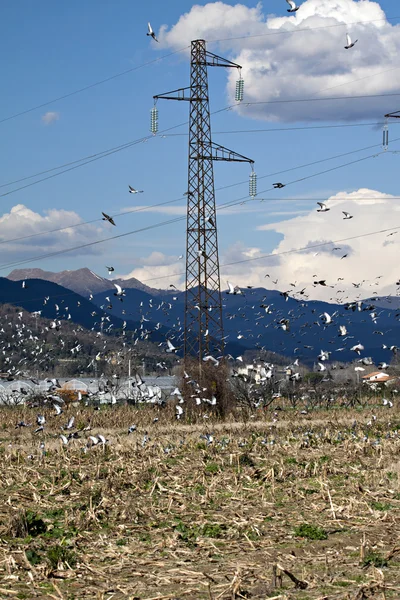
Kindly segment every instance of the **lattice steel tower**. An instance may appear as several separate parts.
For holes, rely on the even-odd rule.
[[[196,40],[191,42],[191,76],[190,87],[177,89],[154,97],[155,100],[160,99],[190,101],[188,183],[187,198],[186,292],[185,311],[184,356],[197,355],[200,362],[206,355],[223,356],[224,348],[222,308],[221,296],[213,165],[213,161],[224,161],[247,162],[253,164],[252,160],[236,153],[212,142],[210,118],[208,86],[208,66],[242,68],[236,64],[207,51],[205,40]],[[237,100],[241,100],[243,93],[243,81],[240,77],[240,83],[237,87]],[[152,121],[157,122],[157,115],[152,114]]]

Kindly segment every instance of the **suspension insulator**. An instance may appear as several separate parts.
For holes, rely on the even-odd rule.
[[[253,198],[257,196],[257,176],[256,174],[253,170],[250,174],[249,183],[249,196]]]
[[[385,123],[383,129],[383,148],[385,152],[388,149],[389,139],[388,125],[389,124]]]
[[[158,130],[158,110],[156,106],[154,106],[151,110],[151,125],[150,130],[154,135],[157,134]]]
[[[241,77],[240,79],[236,81],[235,99],[237,102],[241,102],[243,100],[244,90],[244,81]]]

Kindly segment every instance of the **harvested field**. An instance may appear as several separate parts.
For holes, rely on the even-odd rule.
[[[335,600],[400,599],[400,420],[397,411],[377,408],[371,421],[371,409],[321,412],[313,416],[284,411],[273,424],[271,414],[260,414],[241,423],[216,423],[210,418],[194,425],[173,421],[168,410],[158,412],[158,422],[153,408],[113,407],[99,410],[68,408],[60,418],[47,409],[45,433],[33,434],[34,427],[15,429],[17,421],[34,422],[37,413],[26,408],[1,410],[0,454],[2,463],[0,493],[0,598],[25,598],[123,600],[224,599]],[[92,431],[82,432],[65,447],[59,439],[60,428],[73,414],[78,430],[90,423]],[[110,441],[86,449],[88,435],[102,434]],[[128,426],[135,422],[137,430],[128,436]]]

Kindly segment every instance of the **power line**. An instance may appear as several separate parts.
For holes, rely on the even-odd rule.
[[[56,251],[31,258],[0,265],[0,270],[39,260],[49,258],[96,245],[109,241],[126,237],[138,233],[151,230],[162,226],[171,224],[185,220],[187,216],[183,216],[161,222],[128,232],[105,238],[84,244],[62,250]],[[374,157],[378,155],[372,155],[343,164],[327,170],[317,173],[286,183],[285,185],[289,185],[312,178],[325,173],[336,170]],[[256,199],[246,197],[217,206],[217,210],[221,210],[242,204],[245,204]],[[274,190],[269,188],[260,192],[263,193]],[[385,151],[378,154],[387,154]],[[392,142],[400,140],[399,138]]]
[[[352,25],[373,23],[375,22],[390,21],[400,19],[400,16],[394,16],[392,17],[387,17],[380,19],[362,21],[346,23],[339,23],[331,25],[326,25],[313,27],[301,28],[296,28],[292,30],[276,31],[271,32],[263,34],[256,34],[225,38],[219,39],[206,40],[210,43],[253,38],[266,37],[277,35],[285,35],[309,31],[331,28],[342,27],[348,27]]]
[[[268,258],[274,258],[278,256],[293,254],[330,245],[333,245],[371,236],[390,232],[400,228],[400,223],[398,226],[386,229],[378,230],[345,238],[323,242],[285,251],[271,253],[259,256],[231,262],[221,264],[221,267],[233,266],[240,264],[251,262]],[[184,272],[180,272],[167,275],[149,278],[141,280],[141,283],[184,275]]]
[[[345,238],[323,242],[319,242],[319,243],[285,251],[275,252],[259,256],[231,262],[221,264],[221,267],[234,266],[238,264],[241,264],[269,258],[274,258],[278,256],[288,255],[303,252],[312,249],[320,248],[329,245],[333,245],[380,234],[386,233],[400,229],[400,225],[390,228],[378,230]],[[141,283],[184,275],[186,273],[182,271],[182,272],[149,278],[141,280]],[[69,294],[55,295],[49,297],[52,298],[62,297],[76,294],[74,291]],[[43,299],[43,297],[34,299],[37,301]],[[0,270],[4,270],[4,266],[0,266]],[[31,298],[25,301],[33,301]],[[21,302],[26,300],[20,299]],[[126,236],[130,234],[122,234]]]
[[[151,134],[116,147],[107,151],[93,155],[94,157],[82,162],[85,158],[80,161],[73,161],[71,166],[63,170],[38,180],[11,190],[0,195],[0,198],[7,196],[42,182],[56,177],[65,173],[76,169],[121,151],[143,142],[145,142],[154,137]],[[182,123],[163,130],[166,132],[184,125],[186,123]],[[61,167],[48,170],[48,172],[63,168]],[[35,175],[34,175],[23,178],[24,179],[33,178]],[[74,164],[79,162],[81,164]],[[5,186],[9,184],[4,184]]]
[[[1,270],[29,262],[34,262],[38,260],[49,258],[77,250],[89,247],[110,241],[126,237],[134,234],[139,233],[177,222],[182,220],[186,217],[180,217],[144,227],[139,229],[94,241],[79,245],[74,247],[52,252],[20,261],[16,261],[8,264],[0,265],[0,270]]]
[[[155,136],[148,135],[131,141],[87,157],[70,162],[60,166],[40,172],[36,174],[21,178],[12,182],[0,185],[1,188],[57,170],[68,167],[59,173],[54,174],[32,183],[15,189],[0,195],[1,198],[36,184],[47,180],[80,167],[128,148],[138,143],[145,142]],[[279,100],[252,102],[244,103],[244,107],[261,104],[284,103],[289,103],[315,101],[353,99],[382,97],[391,96],[398,96],[400,94],[389,94],[358,96],[348,96],[328,98],[319,98]],[[355,125],[347,124],[342,125],[314,126],[299,128],[293,128],[271,129],[271,131],[319,128],[326,128],[358,126],[367,126],[368,124]],[[217,114],[231,109],[238,106],[234,104],[215,111],[211,114]],[[178,125],[171,127],[159,133],[162,134],[187,124],[187,121]],[[376,73],[362,78],[363,79],[372,77],[380,73]],[[342,85],[347,85],[359,80],[353,80]],[[217,132],[220,133],[231,133],[229,132]],[[179,135],[188,135],[186,134],[176,134]],[[332,86],[336,88],[341,86]],[[181,53],[182,50],[176,51]]]
[[[4,187],[44,174],[85,161],[85,163],[72,168],[73,169],[67,169],[60,174],[87,164],[94,161],[90,160],[91,159],[98,160],[109,155],[127,148],[137,143],[146,141],[154,136],[145,136],[118,146],[87,157],[82,158],[48,170],[40,172],[34,175],[29,176],[4,184],[0,185],[0,188]],[[331,89],[356,82],[362,79],[367,79],[388,71],[399,68],[400,67],[394,67],[394,68],[384,71],[376,73],[350,81],[318,91],[317,94],[318,94]],[[245,106],[249,106],[255,104],[278,102],[301,102],[308,101],[308,99],[294,99],[292,100],[280,100],[251,103],[246,103]],[[352,124],[341,124],[343,125],[314,126],[314,128],[344,127],[359,126],[358,124],[350,125]],[[231,109],[238,106],[237,103],[212,112],[211,114],[217,114]],[[161,134],[187,124],[185,121],[184,123],[177,125],[162,131]],[[14,191],[19,191],[24,188],[24,186],[6,193],[9,194],[14,193]],[[360,98],[359,97],[352,97],[339,97],[336,99]],[[37,182],[35,182],[31,185],[47,180],[49,178],[45,178]],[[325,100],[325,98],[313,98],[310,100]],[[297,128],[282,128],[282,130],[294,130]],[[281,129],[271,129],[271,131],[278,131]],[[373,96],[365,96],[368,97],[377,97],[377,95]],[[187,48],[185,48],[176,52],[180,52]],[[175,134],[178,135],[187,135],[185,134]],[[382,123],[375,123],[380,125]],[[228,131],[223,133],[229,133]],[[59,175],[57,174],[53,176]]]
[[[41,171],[31,175],[22,177],[18,179],[2,184],[0,184],[0,188],[6,187],[37,177],[41,176],[41,175],[60,170],[60,169],[71,166],[89,159],[95,158],[102,155],[114,150],[123,149],[137,141],[143,140],[144,138],[139,139],[141,140],[133,140],[106,150],[74,160],[52,168]]]
[[[30,108],[0,119],[0,124],[24,115],[59,101],[73,96],[133,72],[161,61],[173,55],[187,50],[190,46],[186,46],[177,50],[167,54],[118,73],[58,97],[52,99]],[[350,23],[340,23],[333,25],[329,25],[290,30],[269,32],[265,34],[259,34],[225,38],[207,41],[212,42],[219,42],[224,41],[265,37],[276,35],[286,35],[303,32],[328,28],[343,27],[348,27],[349,25],[373,23],[374,22],[389,21],[399,19],[400,17],[395,16],[381,19],[354,22]]]
[[[380,147],[380,144],[376,144],[337,155],[309,163],[285,169],[277,172],[271,173],[257,177],[260,179],[266,178],[315,165],[332,160],[333,160],[356,153],[368,150],[372,148]],[[4,240],[0,240],[0,244],[20,241],[34,237],[62,231],[84,225],[102,221],[102,218],[92,220],[70,225],[64,227],[28,235],[16,238]],[[179,198],[137,209],[120,213],[116,213],[111,216],[116,217],[128,214],[145,211],[151,211],[151,209],[163,206],[177,202],[184,197]],[[217,191],[219,191],[247,183],[247,180],[217,188]],[[393,142],[398,141],[399,138],[393,140]],[[240,203],[243,199],[242,197],[239,201]],[[271,191],[271,189],[263,191]],[[327,199],[323,198],[322,201]]]
[[[246,107],[248,106],[270,104],[285,104],[290,103],[313,102],[327,101],[346,100],[363,99],[372,98],[391,97],[395,97],[400,95],[400,93],[391,93],[387,94],[379,94],[363,95],[349,96],[327,97],[321,97],[323,98],[316,97],[297,99],[283,99],[263,101],[251,102],[243,102],[240,106]],[[235,105],[231,105],[231,107],[237,106],[236,103]]]
[[[20,237],[7,239],[5,240],[0,240],[0,244],[16,242],[52,233],[59,232],[94,223],[103,221],[103,218],[94,219],[73,224],[60,228],[39,232],[32,234]],[[119,213],[112,214],[113,218],[130,214],[140,212],[145,212],[150,210],[154,208],[160,207],[171,204],[183,199],[183,197],[171,200],[163,202],[148,206],[142,207]]]
[[[258,175],[258,179],[262,179],[278,175],[280,175],[289,171],[304,168],[332,160],[333,160],[356,153],[368,150],[374,148],[381,147],[381,144],[374,144],[360,149],[351,151],[323,159],[318,160],[310,163],[306,163],[290,169],[286,169],[265,175],[259,176]],[[222,188],[217,188],[217,190],[226,189],[247,183],[247,180],[225,186]],[[398,141],[399,138],[392,140],[392,142]]]
[[[78,94],[82,92],[93,88],[133,72],[160,61],[185,50],[189,47],[187,46],[142,64],[123,71],[73,91],[58,97],[35,106],[4,118],[0,120],[0,124],[18,117],[24,115],[51,104]]]
[[[384,121],[379,122],[355,123],[346,124],[332,125],[303,126],[295,127],[269,128],[264,129],[262,128],[256,129],[232,130],[214,131],[212,135],[221,134],[234,134],[253,133],[276,132],[294,131],[331,129],[342,128],[362,127],[384,125]],[[178,133],[174,134],[167,134],[166,137],[178,137],[187,136],[187,133]],[[400,123],[394,122],[390,124],[395,124],[399,125]]]

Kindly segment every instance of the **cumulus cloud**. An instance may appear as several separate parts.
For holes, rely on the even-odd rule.
[[[129,274],[121,276],[124,280],[133,277],[150,286],[155,288],[168,289],[171,284],[180,289],[184,289],[185,269],[185,261],[177,256],[171,256],[158,252],[152,252],[148,257],[144,257],[138,260],[138,265]]]
[[[49,111],[50,112],[46,112],[42,117],[42,121],[45,125],[49,125],[53,123],[58,120],[59,120],[60,116],[61,115],[57,112],[53,112]]]
[[[277,222],[257,225],[258,231],[273,232],[282,238],[268,255],[261,247],[247,245],[240,241],[220,251],[221,287],[227,289],[227,280],[242,287],[249,285],[288,292],[299,299],[315,299],[336,302],[345,302],[357,299],[397,294],[400,272],[397,259],[400,249],[400,201],[397,197],[372,189],[362,188],[351,192],[342,192],[329,196],[325,201],[330,210],[324,213],[317,213],[318,205],[306,211],[289,211],[284,219]],[[153,252],[148,256],[140,259],[134,270],[123,278],[135,277],[151,286],[166,289],[172,284],[180,289],[184,288],[185,261],[177,256],[170,256],[161,252]],[[313,281],[326,280],[328,287],[314,286]],[[343,211],[354,217],[345,221]],[[305,287],[305,295],[295,295]]]
[[[103,229],[90,224],[75,225],[82,223],[82,219],[76,212],[72,211],[53,209],[48,209],[43,215],[28,208],[22,204],[18,204],[11,209],[9,213],[4,213],[0,218],[0,245],[3,258],[9,261],[29,258],[44,253],[62,250],[102,238]],[[89,247],[82,250],[77,250],[68,253],[68,256],[91,252],[97,253],[102,250],[100,246],[96,246],[92,249]]]
[[[163,25],[160,32],[160,43],[165,46],[179,48],[194,39],[218,40],[221,53],[242,66],[245,83],[245,102],[262,104],[248,106],[244,103],[237,108],[240,113],[255,118],[279,122],[310,121],[341,121],[380,117],[396,108],[396,97],[356,100],[289,102],[298,99],[341,97],[345,96],[391,94],[400,93],[400,80],[396,73],[400,43],[400,25],[391,25],[378,3],[370,0],[305,0],[294,15],[288,15],[282,10],[284,16],[264,15],[261,2],[253,9],[240,4],[230,5],[223,2],[212,2],[202,6],[195,5],[170,29]],[[233,103],[237,74],[234,69],[229,69],[227,87],[228,102]],[[350,50],[345,50],[346,31],[359,42]],[[215,52],[216,44],[209,44],[209,49]]]
[[[316,207],[307,214],[275,223],[257,226],[260,231],[276,231],[282,238],[270,257],[253,261],[247,259],[264,255],[259,248],[247,248],[242,244],[237,244],[223,253],[221,270],[224,278],[229,277],[235,284],[260,286],[283,291],[289,290],[293,293],[304,288],[311,299],[345,301],[396,293],[397,287],[395,283],[400,279],[397,258],[400,247],[400,201],[391,195],[363,188],[356,191],[339,193],[327,199],[326,203],[330,210],[325,213],[317,213]],[[324,280],[332,287],[313,286],[314,280]],[[343,220],[343,210],[354,216],[349,220]],[[369,235],[363,235],[386,229],[391,231]],[[224,267],[224,263],[237,263]],[[302,248],[306,250],[292,252]]]

